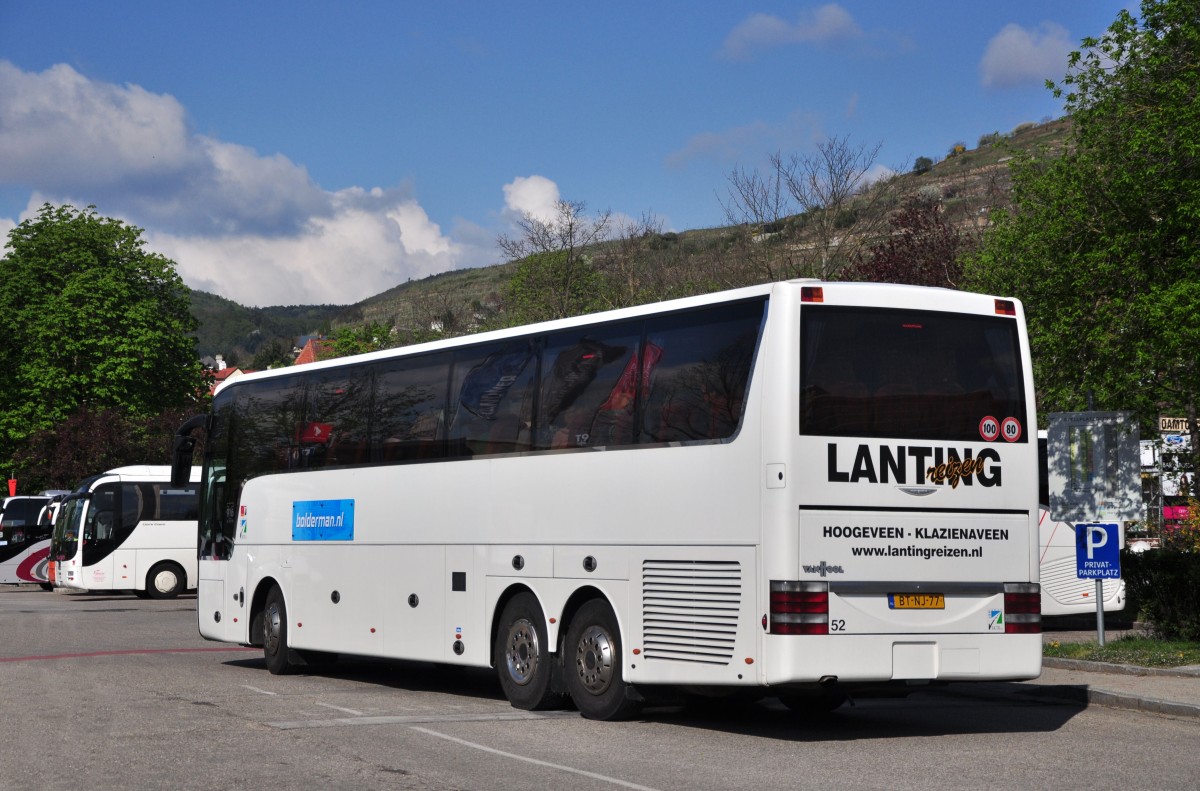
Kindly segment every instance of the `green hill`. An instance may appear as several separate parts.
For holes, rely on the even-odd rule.
[[[206,292],[192,292],[193,314],[200,324],[197,334],[200,356],[222,354],[233,364],[248,368],[256,353],[273,343],[290,349],[302,336],[328,333],[340,326],[376,322],[411,333],[437,328],[449,334],[460,334],[491,323],[502,308],[502,292],[516,265],[508,263],[478,268],[457,270],[410,281],[350,306],[327,305],[250,308]],[[923,173],[908,172],[898,176],[901,194],[922,192],[938,197],[948,222],[982,233],[992,209],[1007,205],[1010,182],[1008,164],[1018,152],[1061,149],[1070,119],[1060,119],[1040,124],[1024,124],[1005,134],[983,134],[976,148],[953,150]],[[740,260],[733,252],[733,227],[656,234],[653,239],[642,239],[625,265],[638,270],[639,277],[656,283],[658,293],[695,291],[761,281],[765,276],[748,259]],[[619,255],[614,242],[596,249],[596,258]],[[803,228],[803,216],[786,220]],[[762,228],[764,238],[771,235],[769,228]]]

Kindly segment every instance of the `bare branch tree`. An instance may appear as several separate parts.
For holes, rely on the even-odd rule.
[[[789,193],[784,187],[784,173],[778,165],[779,157],[777,152],[772,158],[772,172],[766,173],[736,168],[728,175],[728,199],[721,202],[727,221],[735,229],[734,244],[737,254],[767,281],[786,278],[790,262],[786,247],[764,244],[769,235],[778,233],[787,217],[796,213],[794,204]]]
[[[887,209],[898,198],[898,183],[892,178],[870,181],[882,143],[869,148],[865,145],[852,146],[846,136],[831,138],[818,144],[816,154],[803,156],[794,154],[786,161],[776,153],[771,163],[782,176],[788,191],[803,212],[806,220],[805,245],[808,251],[807,274],[830,280],[866,246],[876,241],[887,229]]]
[[[516,238],[500,235],[496,242],[509,260],[519,262],[513,277],[507,285],[505,297],[511,320],[522,323],[591,312],[604,303],[601,278],[590,260],[597,246],[608,238],[611,214],[608,210],[598,213],[593,220],[585,215],[586,203],[558,200],[553,218],[545,221],[525,211],[517,222],[522,234]]]
[[[547,220],[541,219],[528,212],[522,212],[517,224],[522,234],[515,238],[502,234],[497,237],[497,244],[510,262],[538,253],[567,252],[569,261],[581,254],[583,249],[607,239],[611,214],[609,210],[598,213],[595,219],[590,219],[585,215],[586,203],[579,201],[560,200],[556,202],[554,216]]]

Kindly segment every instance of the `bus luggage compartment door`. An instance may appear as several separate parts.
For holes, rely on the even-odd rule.
[[[228,561],[200,560],[198,564],[199,586],[198,595],[198,624],[201,635],[210,640],[241,642],[245,641],[245,614],[247,610],[241,597],[226,596],[225,576],[229,565]],[[206,609],[199,609],[200,602],[214,604]]]

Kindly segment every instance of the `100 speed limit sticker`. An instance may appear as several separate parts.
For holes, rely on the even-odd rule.
[[[999,420],[993,416],[989,415],[981,419],[979,426],[979,432],[982,439],[990,442],[1002,437],[1005,441],[1012,442],[1019,441],[1023,433],[1021,422],[1016,417],[1009,417]]]

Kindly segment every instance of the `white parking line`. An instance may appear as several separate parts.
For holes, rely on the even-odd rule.
[[[410,725],[416,723],[462,722],[482,722],[545,719],[560,717],[579,717],[577,712],[540,712],[506,711],[502,713],[476,714],[428,714],[406,715],[378,715],[331,719],[269,722],[264,723],[270,727],[283,730],[354,726],[383,725]]]
[[[536,765],[576,774],[627,788],[643,791],[657,791],[649,787],[591,772],[514,754],[464,740],[424,728],[413,726],[414,730],[468,747],[482,751]]]
[[[348,708],[339,707],[331,704],[316,702],[316,705],[350,714],[356,716],[362,716],[363,712]]]
[[[273,696],[277,695],[278,693],[265,690],[255,687],[248,685],[241,685],[242,687],[261,694]]]

